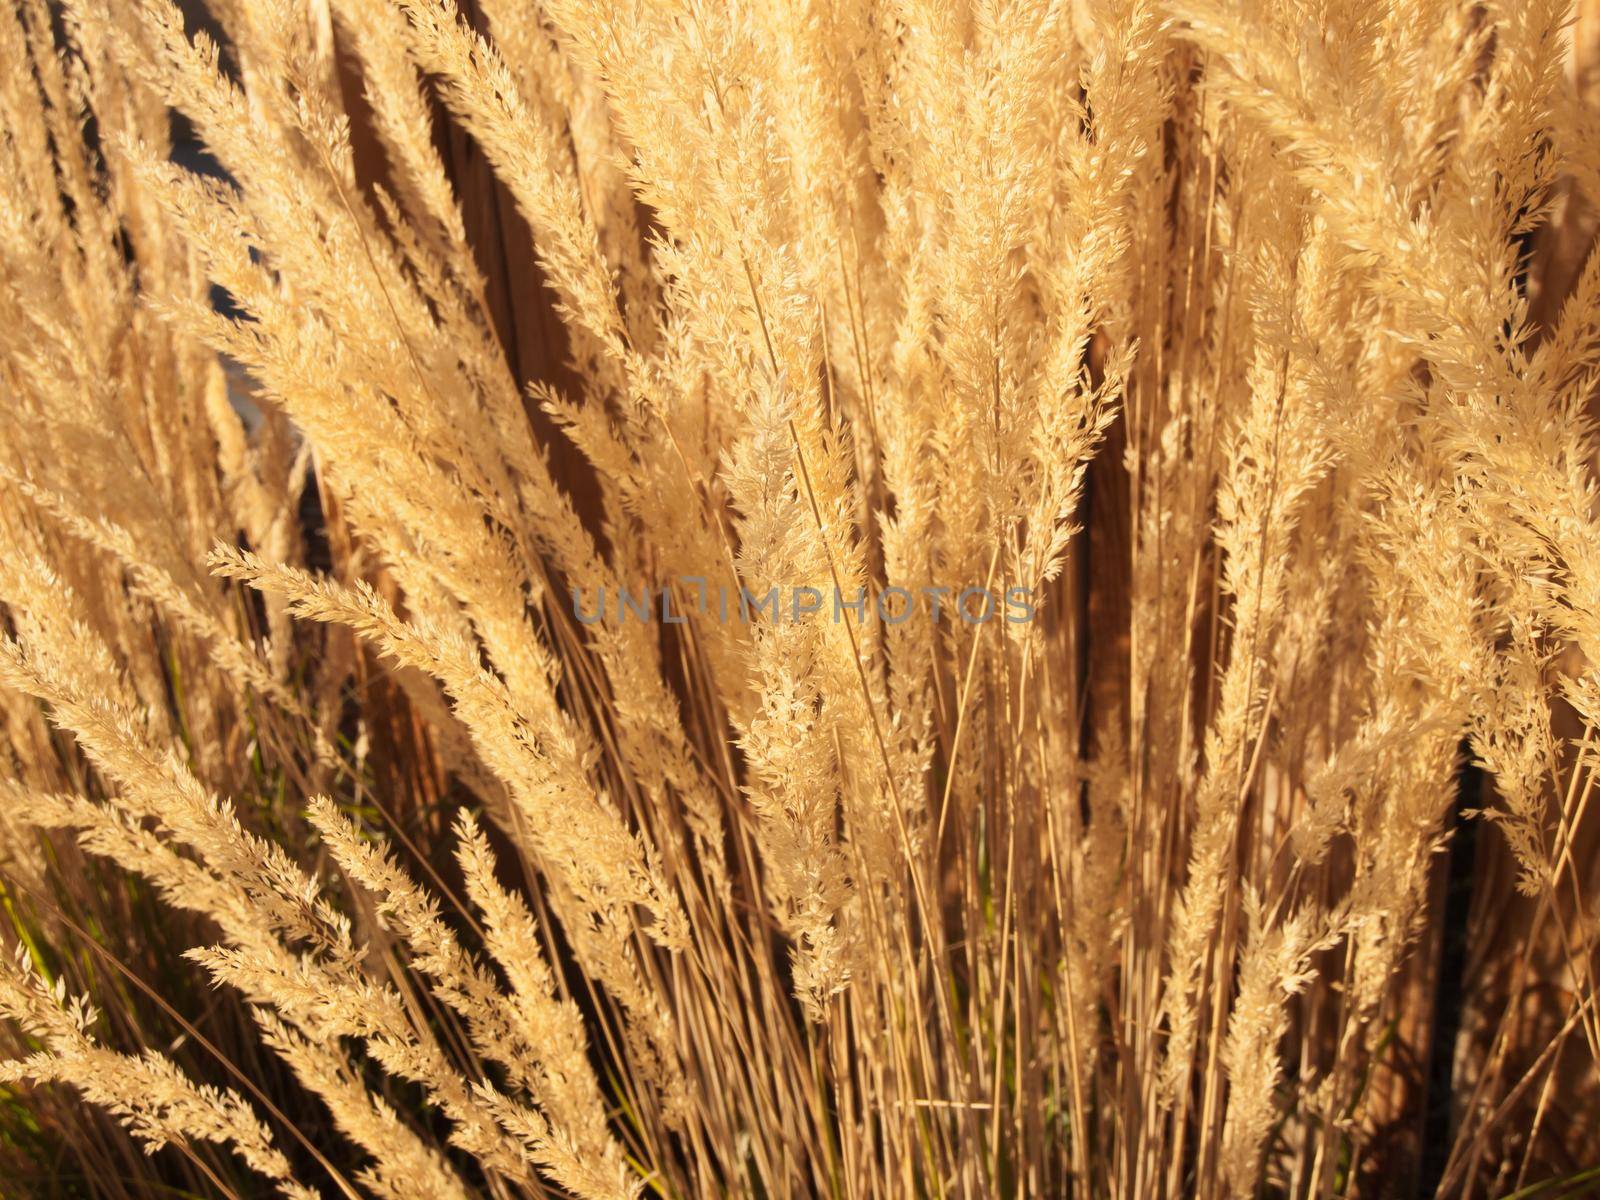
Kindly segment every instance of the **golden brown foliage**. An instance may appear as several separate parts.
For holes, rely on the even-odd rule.
[[[1554,0],[736,0],[212,0],[14,0],[0,12],[0,996],[0,1192],[17,1195],[452,1198],[1503,1195],[1600,1179],[1597,971],[1595,744],[1600,718],[1600,489],[1590,408],[1600,370],[1600,256],[1587,253],[1600,186],[1600,123],[1582,70],[1593,31]]]

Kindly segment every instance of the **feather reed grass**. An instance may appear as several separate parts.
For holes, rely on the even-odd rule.
[[[1559,1196],[1600,1179],[1599,881],[1600,479],[1592,411],[1600,370],[1600,107],[1592,82],[1597,12],[1552,0],[960,0],[211,0],[12,0],[0,28],[0,1195],[109,1197],[636,1198]]]

